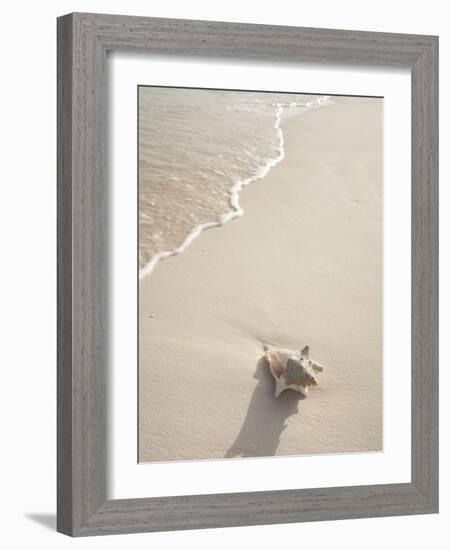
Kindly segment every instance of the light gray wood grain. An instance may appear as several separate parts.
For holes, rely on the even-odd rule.
[[[58,57],[57,61],[58,101],[58,125],[57,140],[58,144],[57,167],[58,184],[57,189],[58,219],[57,230],[58,234],[57,247],[58,260],[57,265],[58,273],[57,312],[58,316],[57,333],[57,360],[58,364],[57,377],[58,404],[57,409],[58,438],[57,453],[57,509],[57,530],[64,530],[65,526],[72,524],[72,453],[71,434],[72,412],[72,291],[71,287],[72,275],[72,263],[71,259],[72,245],[71,219],[72,215],[71,177],[72,163],[72,124],[71,101],[72,79],[72,29],[69,18],[58,20]]]
[[[75,536],[294,522],[395,515],[433,513],[438,511],[438,91],[438,37],[350,31],[87,14],[77,13],[59,18],[58,25],[58,531]],[[106,489],[108,465],[106,452],[108,359],[108,188],[106,168],[106,51],[120,49],[183,56],[209,56],[287,62],[310,62],[410,67],[412,78],[412,482],[401,484],[120,500],[107,500]]]

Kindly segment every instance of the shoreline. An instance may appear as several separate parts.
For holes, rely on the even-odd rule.
[[[274,167],[285,158],[284,141],[282,126],[283,111],[294,108],[301,106],[291,104],[284,106],[281,104],[277,104],[275,116],[276,122],[274,127],[278,135],[279,143],[279,153],[276,158],[268,159],[264,166],[254,175],[245,179],[239,180],[232,184],[229,191],[229,206],[233,209],[221,215],[218,221],[208,222],[195,226],[188,234],[177,248],[171,251],[162,251],[152,256],[145,266],[139,269],[139,280],[150,274],[161,260],[183,253],[186,249],[203,231],[217,227],[221,227],[227,223],[243,215],[244,212],[240,205],[239,198],[240,193],[244,187],[265,177],[273,167]],[[329,100],[330,96],[324,96],[302,107],[304,112],[310,109],[318,108]]]
[[[139,303],[139,416],[139,460],[143,462],[381,451],[382,447],[382,311],[381,278],[382,268],[381,103],[370,99],[341,98],[326,109],[313,109],[282,120],[286,151],[284,161],[273,167],[258,185],[243,188],[239,198],[247,214],[215,230],[205,231],[180,255],[168,258],[149,276],[140,280]],[[319,383],[305,400],[293,392],[286,391],[277,399],[273,398],[274,382],[261,360],[264,343],[294,349],[310,343],[313,358],[326,366]]]

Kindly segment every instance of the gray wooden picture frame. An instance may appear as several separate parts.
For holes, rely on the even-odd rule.
[[[438,37],[429,36],[121,16],[75,13],[58,18],[58,416],[57,530],[72,536],[204,528],[433,513],[438,512]],[[246,58],[279,61],[375,65],[411,68],[412,104],[412,365],[411,413],[412,417],[412,482],[396,484],[116,500],[107,500],[107,455],[106,450],[108,345],[108,188],[106,150],[106,53],[110,50],[130,50],[160,54]]]

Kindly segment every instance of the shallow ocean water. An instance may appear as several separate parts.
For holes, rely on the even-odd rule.
[[[235,91],[156,87],[139,87],[139,263],[141,275],[151,271],[158,260],[171,254],[180,252],[205,228],[225,223],[242,212],[239,206],[238,195],[241,186],[261,177],[284,156],[283,137],[280,125],[281,114],[291,109],[304,109],[318,105],[328,97],[285,93]]]

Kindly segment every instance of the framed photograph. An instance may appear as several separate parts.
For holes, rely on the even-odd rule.
[[[75,13],[58,18],[58,531],[73,536],[188,529],[433,513],[438,509],[438,37],[427,36]]]

